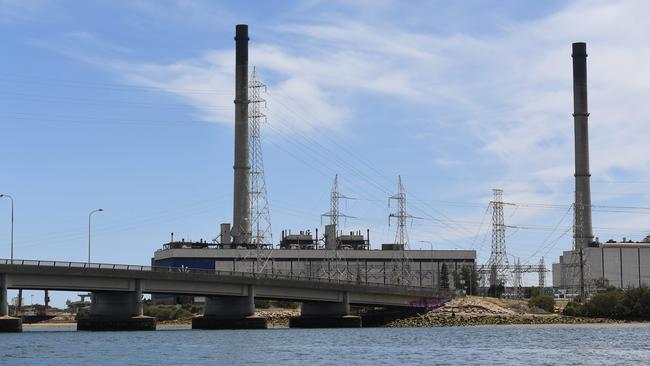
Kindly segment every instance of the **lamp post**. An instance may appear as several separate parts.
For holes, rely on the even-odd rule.
[[[5,197],[9,198],[11,201],[11,245],[10,243],[11,250],[10,259],[10,263],[13,264],[14,252],[14,202],[13,197],[7,194],[0,194],[0,198]]]
[[[88,218],[88,265],[90,265],[91,261],[91,218],[94,213],[98,212],[102,212],[104,210],[101,208],[93,210],[89,213]]]

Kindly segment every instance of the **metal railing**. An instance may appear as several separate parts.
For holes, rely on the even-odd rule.
[[[75,262],[64,261],[9,259],[0,259],[0,265],[28,266],[77,269],[85,269],[90,270],[95,269],[121,271],[156,272],[181,273],[188,273],[197,274],[248,278],[257,279],[270,279],[293,280],[312,282],[323,282],[357,286],[362,285],[373,287],[400,289],[421,290],[432,290],[431,287],[405,285],[367,281],[353,281],[344,279],[314,276],[298,276],[291,273],[287,275],[283,274],[262,272],[227,271],[212,269],[204,269],[200,268],[151,266],[120,264]]]

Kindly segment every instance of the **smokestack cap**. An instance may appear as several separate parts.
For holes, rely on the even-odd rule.
[[[572,57],[587,57],[586,48],[586,43],[584,42],[577,42],[572,44]]]
[[[234,39],[237,40],[249,40],[248,33],[248,25],[246,24],[239,24],[237,25],[236,26],[236,35]]]

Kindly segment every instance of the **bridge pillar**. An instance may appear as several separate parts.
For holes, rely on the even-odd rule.
[[[139,278],[134,281],[134,291],[127,291],[123,292],[113,291],[100,291],[92,292],[91,297],[91,304],[89,316],[78,320],[77,325],[77,330],[102,331],[120,331],[143,330],[156,330],[156,319],[152,317],[143,316],[142,284]]]
[[[352,328],[361,327],[361,317],[349,315],[350,310],[348,293],[344,291],[341,302],[303,302],[301,306],[301,316],[290,318],[289,325],[290,328]]]
[[[204,311],[204,315],[192,318],[192,329],[267,329],[267,319],[254,316],[255,309],[254,300],[254,288],[250,284],[247,289],[247,296],[206,296],[206,301]]]
[[[0,332],[22,332],[22,319],[15,317],[9,317],[8,298],[8,279],[6,274],[0,274]]]

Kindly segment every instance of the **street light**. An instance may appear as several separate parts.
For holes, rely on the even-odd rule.
[[[419,242],[422,243],[429,244],[430,250],[433,251],[433,242],[431,241],[420,240]]]
[[[94,213],[98,212],[102,212],[104,210],[101,208],[93,210],[89,213],[88,218],[88,265],[90,265],[91,261],[91,218]]]
[[[10,263],[13,264],[14,252],[14,202],[13,197],[7,194],[0,194],[0,198],[5,197],[9,198],[11,201],[11,248]]]

